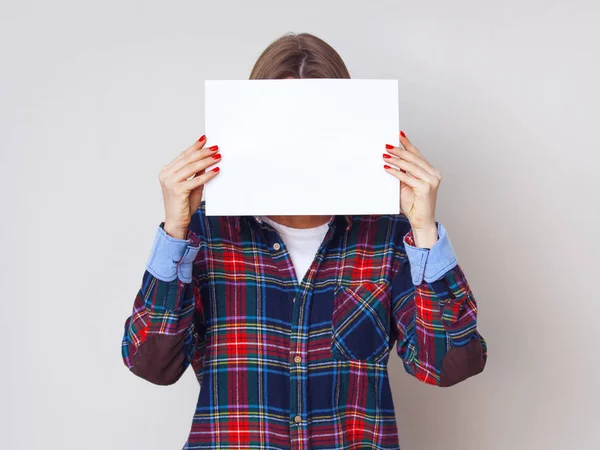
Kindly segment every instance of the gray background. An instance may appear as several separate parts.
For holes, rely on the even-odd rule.
[[[397,357],[390,360],[402,450],[599,449],[600,442],[598,326],[600,318],[600,265],[598,261],[598,131],[600,7],[596,1],[507,0],[503,1],[345,1],[133,2],[2,1],[0,13],[0,121],[2,215],[0,284],[2,345],[0,447],[4,449],[179,449],[189,430],[199,388],[190,370],[172,387],[157,387],[129,373],[121,361],[120,346],[124,320],[131,310],[158,223],[164,218],[158,176],[161,168],[203,133],[203,79],[246,79],[257,56],[274,39],[286,31],[311,32],[331,43],[343,56],[354,78],[398,78],[404,131],[444,175],[438,203],[438,220],[444,223],[480,306],[480,330],[489,342],[490,357],[485,373],[447,390],[427,386],[405,374]]]

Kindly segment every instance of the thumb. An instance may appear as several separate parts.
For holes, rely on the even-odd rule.
[[[203,195],[203,189],[204,185],[201,185],[191,190],[189,197],[190,207],[190,213],[193,214],[197,210],[200,205]],[[196,176],[198,176],[204,173],[204,169],[203,171],[197,173]]]

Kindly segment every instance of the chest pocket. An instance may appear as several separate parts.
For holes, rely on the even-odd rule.
[[[337,285],[334,290],[332,324],[331,329],[332,333],[331,352],[334,359],[341,360],[361,360],[377,362],[386,357],[389,351],[390,331],[391,289],[388,281],[363,283],[351,286],[345,285]]]

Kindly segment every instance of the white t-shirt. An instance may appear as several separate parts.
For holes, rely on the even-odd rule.
[[[260,219],[270,224],[279,234],[284,243],[293,263],[298,283],[300,283],[314,259],[317,251],[324,239],[329,227],[327,223],[311,228],[292,228],[273,221],[264,215]]]

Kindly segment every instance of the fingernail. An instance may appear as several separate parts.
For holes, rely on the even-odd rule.
[[[386,144],[386,149],[393,149],[394,147],[394,146],[390,144]]]
[[[384,165],[384,167],[383,165],[384,169],[390,169],[392,168],[388,165]]]
[[[216,145],[209,147],[209,150],[214,151],[218,150],[218,145]]]
[[[221,155],[219,154],[216,154],[212,155],[213,160],[214,159],[218,159],[221,158]]]
[[[383,158],[391,158],[391,155],[384,153],[383,156]]]
[[[198,142],[200,142],[204,140],[205,140],[206,136],[204,135],[202,135],[198,140]]]
[[[401,130],[400,132],[401,136],[406,138],[406,137],[405,133]]]
[[[219,170],[219,167],[216,167],[211,170],[213,172],[219,172],[220,168]]]

